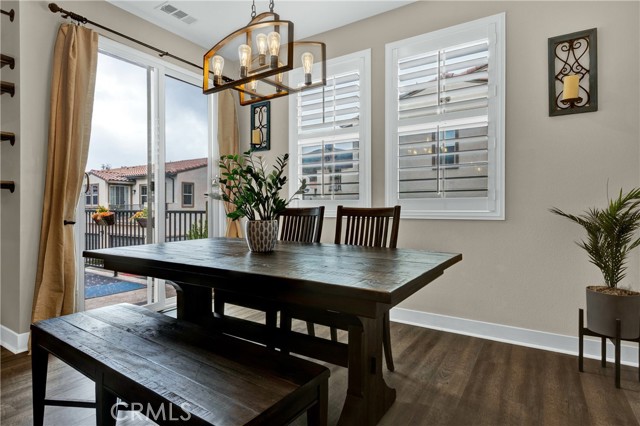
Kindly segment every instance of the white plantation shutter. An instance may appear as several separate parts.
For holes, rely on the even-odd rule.
[[[387,45],[387,127],[387,205],[401,204],[404,217],[449,218],[477,218],[504,219],[504,76],[504,15],[498,15],[477,21]]]
[[[419,55],[415,57],[399,60],[398,67],[398,119],[403,120],[409,118],[422,117],[469,109],[486,108],[488,104],[488,40],[479,40],[467,45],[459,46]]]
[[[319,131],[333,131],[358,126],[360,106],[360,76],[357,70],[346,74],[328,77],[326,86],[298,93],[298,106],[299,134],[303,137],[308,134]]]
[[[487,157],[488,137],[488,124],[485,115],[464,120],[458,124],[450,124],[446,126],[435,125],[422,131],[411,131],[399,134],[398,157],[399,199],[434,198],[488,197],[488,161]]]
[[[330,214],[334,205],[367,205],[370,198],[368,191],[369,186],[368,157],[369,135],[368,50],[329,61],[327,65],[327,82],[326,86],[304,91],[290,97],[290,103],[292,116],[290,120],[290,151],[292,160],[290,169],[292,177],[296,181],[303,178],[307,180],[308,190],[295,204],[299,206],[312,205],[326,205]]]

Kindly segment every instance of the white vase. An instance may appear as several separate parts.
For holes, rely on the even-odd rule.
[[[245,236],[249,249],[253,252],[270,252],[274,250],[277,241],[278,233],[278,220],[250,220],[245,223]]]

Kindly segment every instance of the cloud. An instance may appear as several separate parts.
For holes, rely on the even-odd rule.
[[[109,164],[113,167],[140,165],[147,163],[147,68],[128,62],[100,52],[98,63],[89,155],[86,169],[100,169],[103,164]],[[198,87],[167,76],[165,89],[166,105],[166,160],[171,161],[206,157],[208,153],[207,146],[208,131],[207,108],[207,99]]]

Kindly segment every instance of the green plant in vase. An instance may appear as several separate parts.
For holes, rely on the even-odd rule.
[[[230,212],[226,215],[234,221],[246,217],[245,233],[249,247],[252,251],[263,252],[272,251],[277,240],[278,216],[298,194],[303,194],[307,187],[306,180],[302,179],[298,188],[291,198],[282,198],[279,193],[287,182],[287,178],[284,174],[288,163],[289,153],[278,156],[272,170],[268,171],[262,156],[254,156],[250,150],[242,154],[225,155],[220,158],[219,164],[221,176],[218,180],[220,191],[213,197],[235,205],[235,210]],[[254,239],[256,235],[264,236],[265,238]]]
[[[96,210],[96,212],[92,215],[92,219],[99,225],[106,226],[115,224],[115,213],[110,211],[108,208],[101,205],[99,205]]]
[[[148,217],[148,210],[146,206],[142,210],[138,211],[128,219],[131,221],[135,221],[139,224],[138,225],[146,229]]]
[[[640,227],[640,187],[625,193],[621,190],[616,198],[609,199],[606,208],[591,207],[580,215],[569,214],[557,208],[549,209],[552,213],[562,216],[582,226],[586,232],[586,239],[576,243],[586,251],[590,262],[600,269],[605,285],[587,286],[587,323],[590,330],[605,336],[616,337],[616,320],[621,320],[621,338],[640,338],[640,293],[627,289],[620,288],[619,284],[626,275],[628,254],[640,245],[638,234]]]

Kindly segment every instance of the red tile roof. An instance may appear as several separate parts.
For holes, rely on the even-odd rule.
[[[128,166],[106,170],[91,170],[88,172],[106,181],[131,182],[137,178],[147,176],[147,165],[138,165],[136,166]],[[168,175],[174,175],[183,172],[199,168],[206,167],[208,163],[206,158],[199,158],[165,163],[165,173]]]

